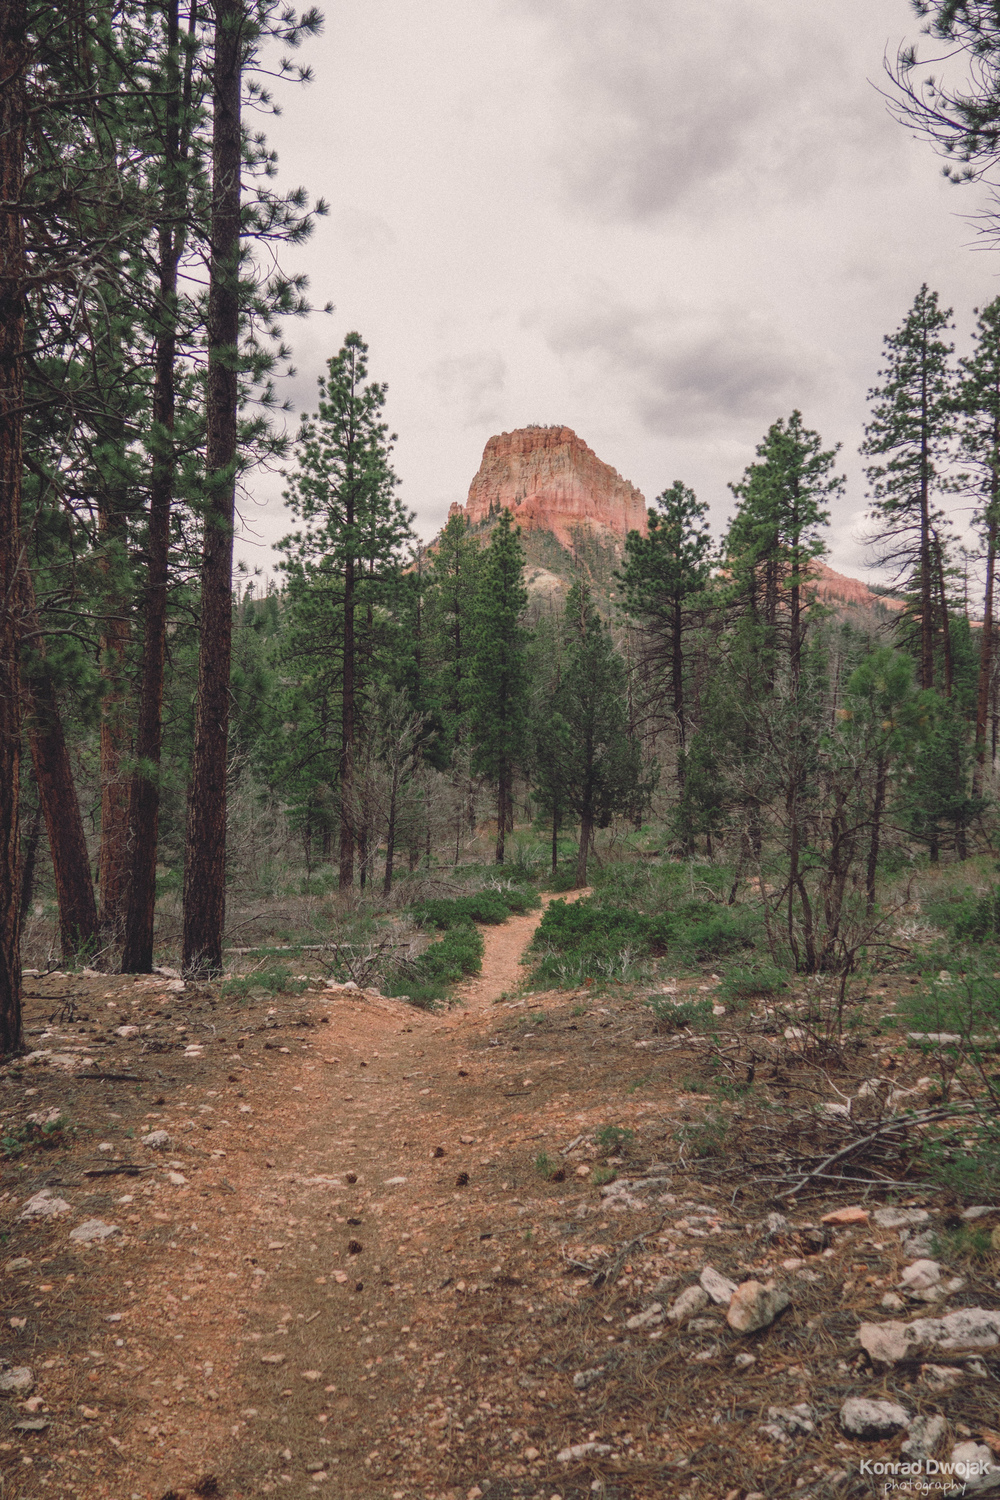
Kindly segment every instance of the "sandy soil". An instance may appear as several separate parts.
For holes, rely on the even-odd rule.
[[[640,1000],[551,992],[495,1003],[514,988],[537,914],[486,931],[485,971],[464,993],[465,1008],[430,1015],[381,997],[326,991],[224,1004],[210,985],[172,995],[164,979],[52,976],[32,981],[30,1043],[61,1056],[101,1058],[89,1077],[54,1061],[5,1070],[1,1100],[8,1133],[28,1112],[61,1108],[77,1124],[58,1150],[25,1152],[7,1163],[1,1199],[7,1363],[32,1370],[33,1392],[0,1401],[2,1500],[164,1500],[324,1495],[332,1500],[635,1500],[827,1494],[823,1478],[847,1462],[833,1422],[786,1451],[758,1435],[771,1403],[821,1402],[825,1411],[859,1388],[855,1328],[898,1274],[899,1246],[865,1251],[846,1229],[796,1286],[792,1312],[754,1338],[751,1370],[732,1363],[745,1344],[714,1323],[686,1335],[626,1327],[658,1281],[678,1286],[708,1260],[727,1275],[776,1274],[789,1251],[750,1233],[751,1189],[679,1161],[677,1142],[704,1106],[689,1051],[654,1039]],[[623,1173],[660,1173],[672,1192],[638,1206],[602,1197],[594,1137],[608,1124],[633,1133]],[[988,1426],[985,1381],[951,1395],[954,1420]],[[44,1188],[69,1205],[65,1214],[23,1221],[24,1203]],[[69,1233],[95,1217],[116,1228],[104,1242],[74,1243]],[[864,1394],[916,1398],[891,1374],[863,1385]],[[170,1143],[157,1151],[140,1138],[162,1128]],[[815,1203],[797,1215],[807,1225],[822,1211]],[[560,1459],[571,1444],[600,1445]]]

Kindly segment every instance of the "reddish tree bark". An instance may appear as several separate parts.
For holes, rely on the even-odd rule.
[[[237,438],[241,164],[241,81],[243,0],[215,0],[210,288],[207,324],[209,358],[207,379],[206,502],[201,583],[201,626],[198,688],[185,855],[183,965],[187,973],[217,973],[221,970],[225,906],[226,790],[232,623],[231,587]]]
[[[22,474],[24,351],[24,228],[20,206],[23,184],[26,126],[25,70],[27,53],[25,0],[5,0],[0,7],[0,1056],[22,1049],[20,946],[19,809],[21,706],[19,674],[21,593],[19,574],[23,564],[20,525]]]
[[[35,778],[49,842],[58,902],[62,956],[69,960],[82,950],[94,950],[98,943],[99,921],[83,822],[57,700],[52,681],[44,665],[44,648],[39,628],[30,573],[26,566],[21,580],[24,591],[25,637],[33,642],[36,663],[22,674],[22,693]]]

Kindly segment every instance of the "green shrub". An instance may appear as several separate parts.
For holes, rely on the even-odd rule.
[[[675,1134],[674,1138],[681,1148],[682,1152],[701,1159],[723,1156],[726,1152],[729,1124],[718,1115],[706,1115],[701,1121],[683,1125]]]
[[[713,1005],[710,1000],[673,1001],[670,996],[652,996],[645,1004],[653,1012],[654,1031],[667,1034],[687,1028],[699,1030],[712,1029],[715,1021]]]
[[[754,946],[755,929],[759,926],[759,917],[746,907],[732,907],[702,900],[684,902],[670,917],[670,935],[672,946],[681,954],[700,962],[717,959]]]
[[[398,968],[384,982],[384,991],[387,995],[405,997],[418,1008],[433,1009],[437,1001],[447,998],[450,987],[468,976],[479,974],[485,942],[476,927],[468,922],[447,929],[441,939],[433,943],[414,961]]]
[[[69,1117],[58,1110],[51,1110],[45,1119],[28,1120],[19,1127],[9,1126],[0,1137],[0,1155],[9,1159],[19,1156],[27,1149],[52,1149],[69,1147],[74,1130]]]
[[[594,896],[571,903],[555,900],[547,908],[531,944],[531,951],[540,956],[531,980],[535,985],[580,983],[593,978],[620,979],[639,977],[644,960],[666,950],[667,925],[663,917],[649,917],[635,910],[608,906]]]
[[[786,972],[774,966],[762,964],[732,969],[725,974],[720,986],[720,992],[728,1002],[736,1008],[740,1008],[752,999],[774,996],[787,988],[788,981]]]
[[[972,1201],[988,1199],[1000,1192],[1000,1120],[984,1108],[974,1115],[965,1117],[925,1138],[921,1147],[921,1159],[931,1178],[962,1198]]]
[[[594,1138],[596,1146],[607,1156],[620,1154],[626,1151],[635,1138],[635,1132],[631,1129],[614,1125],[605,1125],[595,1132]]]
[[[254,991],[261,991],[269,995],[274,995],[282,993],[301,994],[308,986],[309,980],[294,979],[285,965],[273,965],[267,968],[256,969],[247,975],[228,980],[222,985],[220,993],[222,998],[247,999]]]
[[[487,925],[499,924],[506,921],[512,912],[522,914],[539,906],[540,900],[535,892],[505,886],[501,887],[487,887],[468,895],[454,898],[432,898],[416,904],[413,908],[414,917],[422,926],[446,929],[473,922]]]

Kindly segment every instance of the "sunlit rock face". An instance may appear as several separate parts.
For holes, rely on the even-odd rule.
[[[503,508],[509,509],[522,531],[543,530],[551,532],[564,547],[571,548],[582,529],[619,549],[630,529],[646,533],[646,501],[640,492],[602,460],[568,427],[530,427],[492,437],[486,444],[481,465],[470,487],[465,512],[473,525],[486,522]]]

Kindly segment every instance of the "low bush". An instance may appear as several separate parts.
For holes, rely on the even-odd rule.
[[[685,1001],[674,1002],[669,996],[653,996],[645,1003],[653,1014],[655,1032],[668,1034],[688,1028],[699,1030],[711,1029],[714,1024],[713,1003],[709,1000]]]
[[[749,1000],[771,997],[786,989],[789,983],[786,972],[772,965],[762,964],[731,969],[725,975],[720,985],[720,993],[730,1005],[737,1009],[742,1008]]]
[[[468,976],[478,974],[485,945],[482,936],[470,922],[447,928],[441,939],[433,943],[416,959],[398,967],[385,980],[385,994],[407,999],[419,1008],[432,1009],[437,1001],[447,998],[450,987]]]
[[[549,905],[535,934],[530,950],[540,956],[531,980],[537,986],[582,983],[589,979],[626,979],[640,977],[644,961],[666,950],[667,924],[663,918],[646,916],[635,910],[609,906],[593,896],[570,903],[555,901]]]
[[[472,922],[490,925],[504,923],[512,913],[522,914],[539,906],[540,900],[535,892],[505,886],[488,887],[464,896],[453,898],[433,898],[422,901],[412,908],[414,917],[421,925],[445,930]]]
[[[294,978],[284,965],[273,965],[267,968],[259,968],[244,976],[233,978],[224,982],[220,992],[222,998],[247,999],[253,992],[261,992],[268,995],[274,995],[282,993],[301,994],[308,986],[308,980]]]

